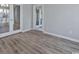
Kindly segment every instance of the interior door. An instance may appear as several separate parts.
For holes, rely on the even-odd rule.
[[[42,31],[43,30],[44,20],[44,16],[43,18],[44,14],[44,10],[43,5],[33,5],[33,29]]]

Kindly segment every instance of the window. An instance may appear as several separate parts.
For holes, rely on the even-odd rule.
[[[7,4],[0,4],[0,23],[7,22],[9,14],[9,5]]]

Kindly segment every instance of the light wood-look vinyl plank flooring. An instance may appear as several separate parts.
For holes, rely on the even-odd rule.
[[[43,33],[43,32],[31,30],[31,31],[26,32],[24,33],[20,33],[13,35],[7,36],[9,37],[0,38],[0,53],[3,54],[66,54],[79,53],[79,43],[78,42],[74,42],[69,40],[57,37],[46,34]]]

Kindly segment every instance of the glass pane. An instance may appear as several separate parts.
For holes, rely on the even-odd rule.
[[[40,25],[42,25],[42,7],[40,7]]]
[[[14,8],[14,30],[16,30],[20,29],[20,6],[19,5],[15,5]]]
[[[36,25],[39,25],[37,26],[42,25],[42,7],[40,6],[38,7],[36,7]]]
[[[39,25],[39,8],[36,8],[36,25]]]
[[[9,20],[8,22],[9,18],[9,8],[4,7],[3,9],[3,6],[0,5],[0,34],[3,33],[9,32]],[[5,4],[5,6],[6,6],[6,5]],[[8,12],[7,13],[7,11],[8,11]]]

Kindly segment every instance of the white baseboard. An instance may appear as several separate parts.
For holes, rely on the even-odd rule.
[[[0,38],[8,36],[14,34],[21,32],[26,32],[31,30],[32,29],[28,29],[26,30],[17,30],[12,32],[8,32],[6,33],[0,34]]]
[[[63,38],[69,40],[76,42],[78,42],[79,44],[79,40],[78,39],[74,39],[66,36],[56,34],[47,32],[48,31],[42,31],[46,34],[47,34],[58,37]]]
[[[25,29],[27,30],[22,30],[22,32],[26,32],[31,30],[33,29]]]
[[[21,30],[16,30],[16,31],[4,33],[2,34],[0,34],[0,38],[8,36],[14,34],[21,32]]]

